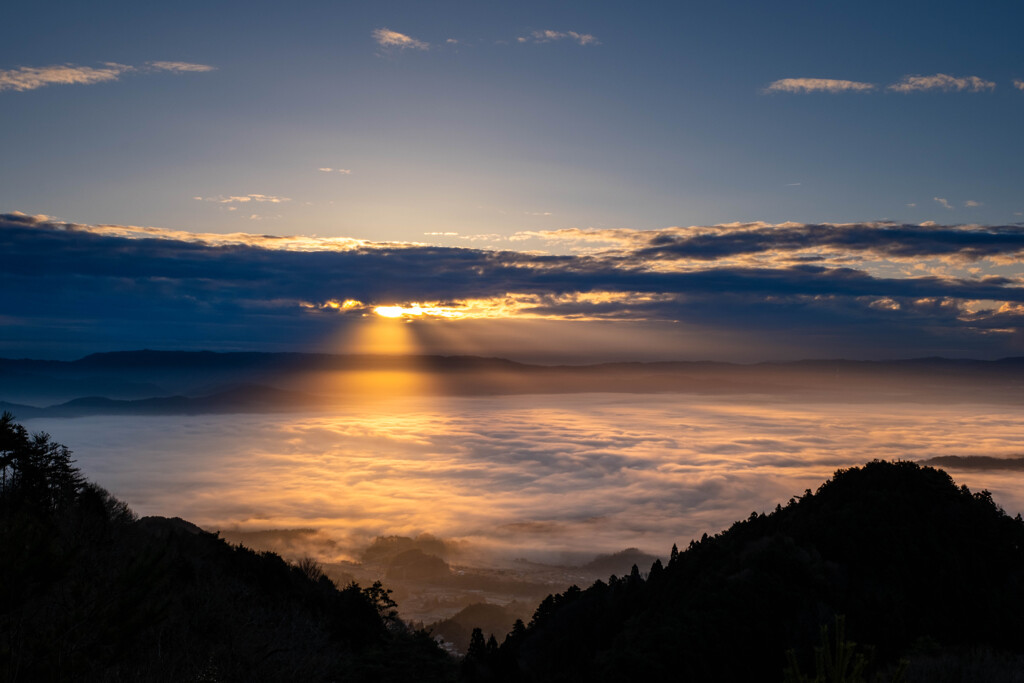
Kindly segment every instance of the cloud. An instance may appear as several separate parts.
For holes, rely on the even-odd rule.
[[[995,89],[996,85],[993,81],[987,81],[976,76],[969,76],[960,78],[941,73],[928,76],[913,75],[906,76],[898,82],[888,86],[886,90],[904,93],[926,91],[932,90],[978,92]]]
[[[107,62],[103,67],[99,68],[71,65],[61,65],[42,67],[23,67],[12,70],[0,71],[0,91],[6,90],[25,91],[40,88],[48,85],[91,84],[115,80],[133,67]]]
[[[974,200],[967,200],[964,204],[965,207],[977,207],[982,206],[982,203]]]
[[[715,262],[750,263],[749,257],[764,257],[760,262],[786,263],[812,256],[823,262],[842,265],[855,255],[871,258],[918,261],[923,258],[956,258],[970,260],[989,258],[1015,259],[1024,254],[1024,226],[944,226],[886,223],[816,224],[789,223],[785,224],[748,223],[641,231],[624,229],[598,230],[569,229],[553,231],[530,231],[514,235],[512,241],[535,238],[566,245],[603,245],[597,253],[629,260],[667,259],[685,261],[691,266],[696,262]]]
[[[945,74],[924,75],[909,75],[897,82],[885,87],[888,91],[906,93],[932,90],[978,92],[995,90],[996,84],[976,76],[956,77]],[[801,93],[824,92],[832,93],[847,92],[869,92],[877,90],[877,86],[871,83],[845,80],[814,78],[785,78],[773,82],[764,89],[764,93]],[[1014,80],[1014,87],[1024,90],[1024,81]]]
[[[767,93],[783,92],[788,93],[800,93],[823,92],[833,93],[846,92],[868,92],[876,89],[876,85],[869,83],[845,80],[814,78],[786,78],[772,82],[763,91]]]
[[[1018,79],[1014,79],[1013,82],[1013,87],[1019,90],[1024,90],[1024,80]]]
[[[317,169],[318,171],[328,173],[334,172],[347,175],[352,175],[352,170],[348,169],[344,169],[340,168],[336,169],[328,167],[322,167]]]
[[[954,208],[948,200],[944,198],[940,197],[933,197],[933,201],[934,201],[944,208],[948,210],[953,210]]]
[[[205,416],[201,419],[85,417],[36,425],[72,447],[86,474],[115,492],[141,514],[180,515],[209,528],[254,531],[275,522],[284,538],[265,541],[314,542],[326,556],[367,545],[376,536],[397,534],[414,537],[424,532],[498,550],[512,558],[546,549],[612,551],[633,545],[658,553],[706,533],[715,533],[754,510],[767,511],[819,483],[836,469],[876,459],[948,458],[935,464],[958,468],[957,482],[990,489],[1011,514],[1021,510],[1020,469],[1022,426],[1017,406],[896,402],[880,405],[746,401],[712,396],[634,395],[629,401],[595,394],[572,397],[541,395],[436,399],[386,411],[355,403],[343,415],[315,414]],[[1016,470],[1001,475],[985,465]]]
[[[582,46],[591,45],[599,45],[600,43],[595,36],[574,31],[537,30],[532,32],[529,36],[522,36],[516,39],[521,43],[546,43],[568,39]]]
[[[215,67],[207,65],[183,62],[165,61],[148,62],[148,65],[154,69],[166,71],[185,73],[192,72],[206,72],[215,70]]]
[[[180,62],[157,61],[138,67],[110,62],[105,63],[100,67],[92,67],[70,64],[39,67],[21,67],[16,69],[0,71],[0,90],[28,91],[51,85],[92,84],[119,80],[122,75],[130,72],[149,73],[157,71],[184,72],[198,72],[213,71],[215,67],[205,65]]]
[[[385,28],[377,28],[372,33],[374,40],[381,46],[387,48],[410,49],[427,50],[429,47],[429,43],[415,39],[405,34]]]
[[[959,470],[1024,470],[1024,457],[996,457],[980,455],[970,456],[949,455],[945,456],[937,456],[920,461],[923,465]]]
[[[1014,335],[1024,328],[1024,226],[935,226],[884,224],[745,224],[645,231],[578,231],[563,239],[606,240],[606,248],[586,254],[552,254],[297,236],[283,237],[250,234],[206,235],[136,226],[89,226],[18,214],[0,215],[0,288],[19,293],[4,313],[26,321],[26,336],[69,335],[78,341],[108,334],[154,347],[174,338],[187,346],[210,346],[244,338],[246,344],[308,344],[351,316],[360,317],[375,306],[413,305],[453,318],[646,322],[699,327],[705,339],[713,329],[732,340],[753,335],[811,353],[895,354],[897,347],[921,356],[955,347],[960,355],[1013,349]],[[911,269],[926,259],[1003,263],[1002,275],[973,274],[953,262],[954,273]],[[245,206],[266,195],[212,198]],[[352,310],[324,307],[325,301],[364,301]]]
[[[237,196],[225,196],[221,195],[203,198],[199,197],[194,197],[194,199],[223,204],[248,203],[254,202],[259,203],[270,203],[277,204],[291,201],[291,198],[260,194],[249,194]]]

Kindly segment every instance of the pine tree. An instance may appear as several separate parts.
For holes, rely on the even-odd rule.
[[[6,506],[15,507],[27,506],[48,512],[53,512],[73,502],[85,484],[85,479],[74,465],[70,450],[65,446],[52,441],[49,435],[42,432],[29,436],[24,427],[14,422],[14,415],[5,411],[0,417],[0,497]]]
[[[483,633],[481,628],[475,627],[472,632],[468,649],[467,650],[467,659],[471,658],[483,661],[487,654],[487,645],[484,638]]]

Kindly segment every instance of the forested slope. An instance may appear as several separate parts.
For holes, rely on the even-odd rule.
[[[258,553],[226,542],[181,519],[136,518],[128,508],[100,488],[84,481],[73,465],[68,450],[43,435],[30,436],[6,414],[0,422],[0,681],[440,681],[453,679],[454,664],[427,634],[410,631],[395,616],[388,592],[378,584],[363,589],[355,584],[339,589],[322,574],[314,561],[292,566],[273,553]]]
[[[768,515],[753,514],[721,534],[693,543],[663,567],[656,561],[646,578],[635,567],[632,575],[551,596],[539,606],[530,624],[513,632],[498,649],[478,642],[463,670],[469,680],[534,681],[621,681],[625,680],[780,681],[788,665],[794,681],[799,673],[814,674],[814,649],[821,644],[821,628],[845,622],[845,639],[861,644],[846,651],[864,657],[864,678],[830,678],[826,680],[869,680],[873,672],[888,681],[908,676],[931,681],[935,669],[971,669],[982,651],[991,670],[980,677],[949,680],[994,680],[1024,663],[1024,522],[1006,516],[987,492],[975,493],[955,485],[947,473],[908,462],[875,462],[838,473],[824,485]]]

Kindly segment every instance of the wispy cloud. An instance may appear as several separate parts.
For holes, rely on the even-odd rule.
[[[573,31],[537,30],[528,35],[517,38],[517,42],[524,43],[530,42],[535,43],[545,43],[568,39],[582,46],[591,45],[599,45],[600,43],[594,35],[590,34],[581,33]]]
[[[782,92],[787,93],[801,93],[824,92],[830,93],[851,92],[868,92],[876,89],[875,85],[870,83],[846,80],[817,78],[786,78],[772,82],[763,90],[768,93]]]
[[[974,200],[967,200],[964,204],[965,207],[977,207],[982,206],[982,203],[978,201]]]
[[[381,47],[389,48],[426,50],[430,47],[429,43],[415,39],[408,35],[382,27],[373,30],[372,35],[374,39]]]
[[[898,82],[888,86],[886,90],[903,93],[935,90],[946,91],[955,91],[978,92],[992,90],[997,86],[994,82],[985,80],[976,76],[956,77],[941,73],[927,76],[917,75],[910,75],[906,76]]]
[[[954,208],[950,202],[946,198],[938,197],[933,197],[933,201],[934,201],[938,204],[945,209],[949,210],[953,210]]]
[[[215,67],[207,65],[183,62],[171,61],[155,61],[147,64],[154,69],[175,72],[206,72],[215,70]]]
[[[1024,90],[1024,80],[1018,79],[1014,79],[1013,82],[1013,87],[1020,90]]]
[[[351,175],[353,170],[349,169],[337,168],[337,169],[329,167],[321,167],[316,170],[321,172],[328,173],[338,173],[346,175]]]
[[[886,87],[887,91],[905,93],[937,90],[947,92],[978,92],[995,90],[996,83],[976,76],[956,77],[941,73],[932,75],[909,75]],[[825,92],[829,93],[852,92],[869,92],[877,90],[877,86],[871,83],[846,80],[815,78],[785,78],[773,82],[763,89],[765,93],[802,93]],[[1013,82],[1015,87],[1024,90],[1024,81],[1018,79]]]
[[[277,204],[291,201],[291,198],[260,194],[248,194],[246,195],[228,196],[220,195],[212,197],[194,197],[194,199],[223,204],[248,203],[252,202]]]
[[[118,80],[125,73],[149,73],[161,71],[174,72],[203,72],[215,70],[212,66],[182,62],[158,61],[147,63],[139,67],[110,62],[103,63],[100,67],[93,67],[70,64],[36,67],[21,67],[10,70],[0,70],[0,90],[27,91],[51,85],[93,84]]]
[[[116,80],[132,67],[113,63],[108,63],[99,68],[71,65],[66,65],[39,67],[23,67],[12,70],[0,71],[0,91],[6,90],[25,91],[56,84],[90,84]]]

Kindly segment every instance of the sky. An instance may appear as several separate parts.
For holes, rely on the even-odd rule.
[[[391,314],[414,328],[418,351],[499,355],[551,361],[639,358],[770,360],[815,357],[887,358],[938,355],[989,358],[1022,354],[1024,214],[1024,47],[1020,1],[969,3],[795,2],[418,2],[6,3],[0,12],[7,33],[0,49],[0,282],[8,296],[0,306],[0,355],[67,359],[90,352],[142,347],[346,351],[374,319]]]

